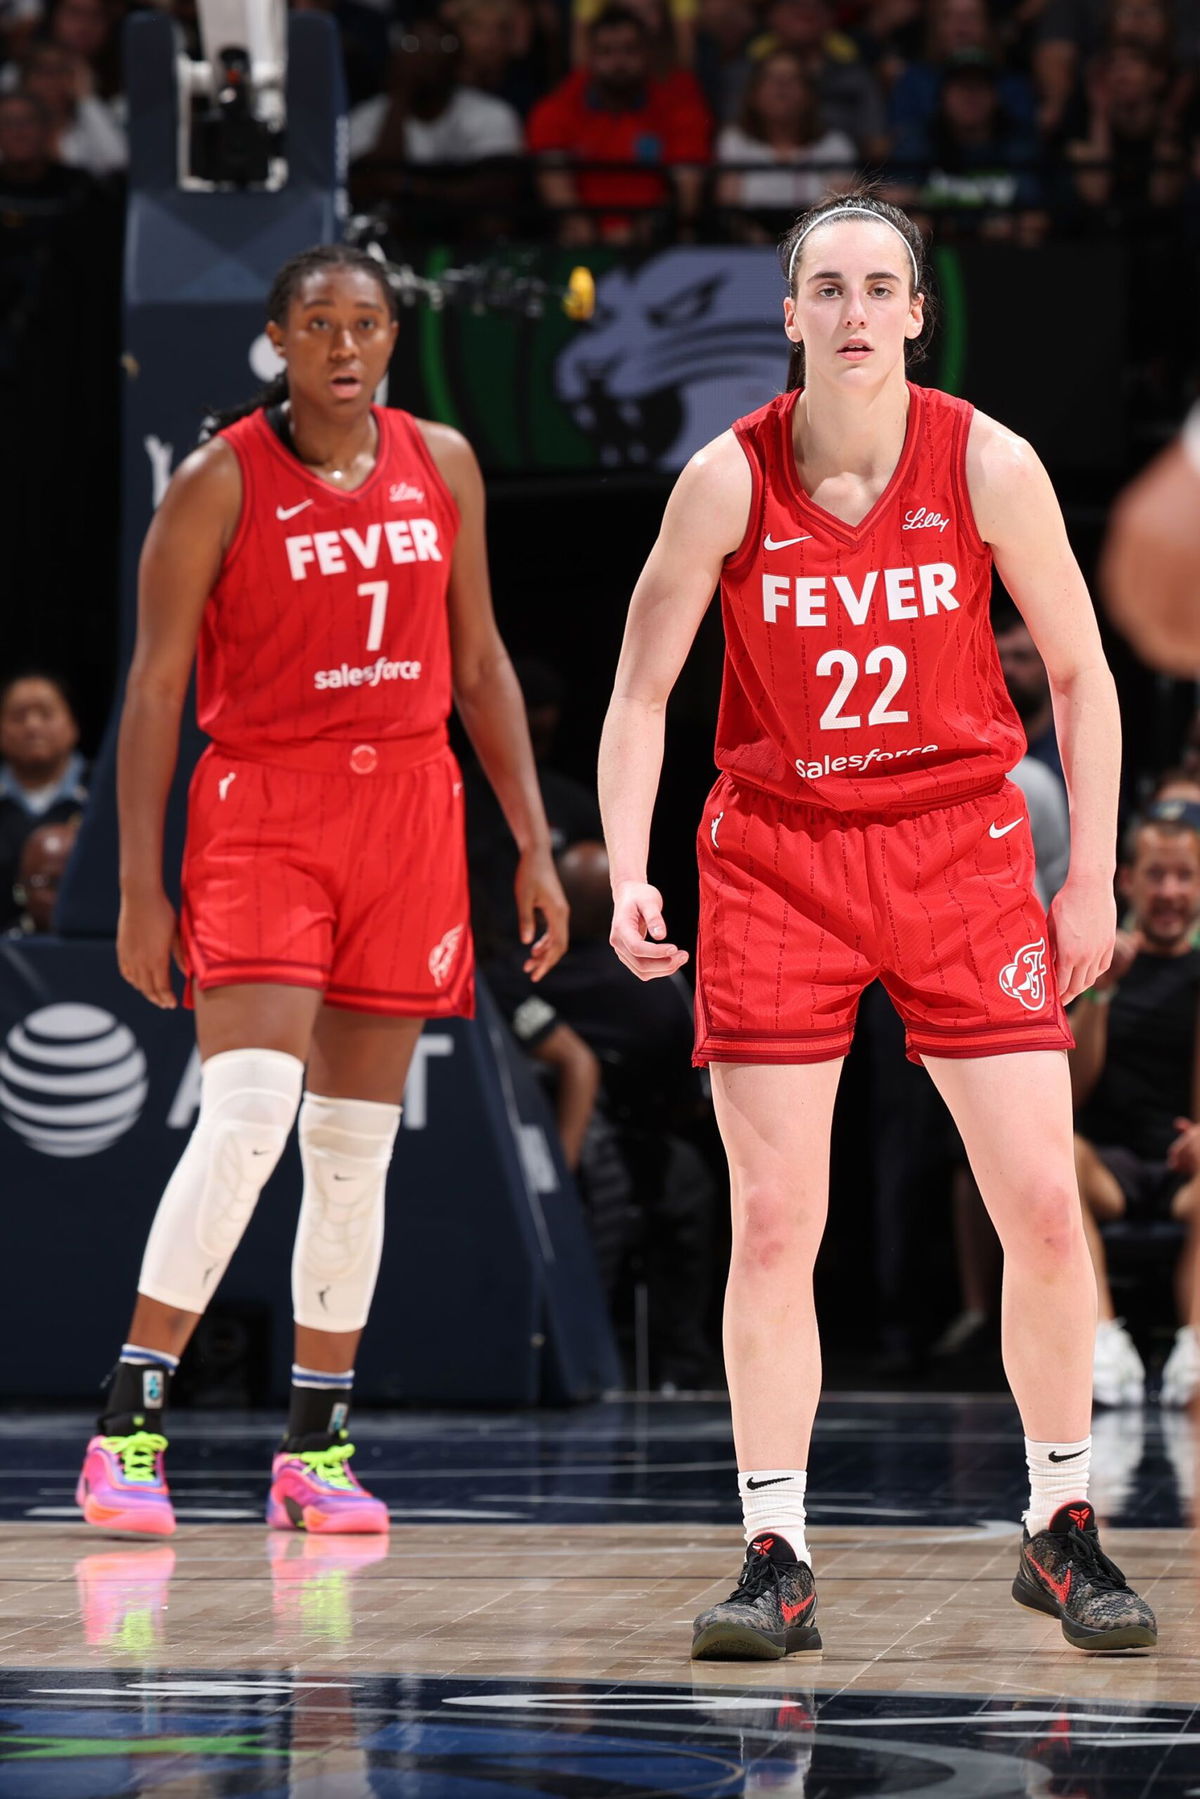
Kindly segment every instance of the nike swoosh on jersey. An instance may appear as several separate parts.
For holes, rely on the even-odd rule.
[[[994,822],[989,828],[989,833],[990,837],[997,839],[1006,835],[1020,824],[1022,820],[1018,819],[998,829]]]
[[[276,516],[279,521],[289,520],[299,512],[313,503],[311,499],[307,499],[292,507],[287,508],[276,506]]]
[[[775,540],[769,535],[764,539],[763,548],[768,551],[777,550],[793,545],[802,541],[809,541],[813,534],[805,534],[786,540]]]

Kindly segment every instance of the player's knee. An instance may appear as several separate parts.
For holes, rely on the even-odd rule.
[[[781,1182],[759,1181],[739,1185],[733,1197],[733,1256],[744,1269],[766,1273],[783,1265],[813,1259],[820,1234],[800,1197]]]
[[[202,1068],[200,1108],[194,1132],[160,1202],[143,1261],[139,1290],[160,1301],[194,1313],[203,1311],[240,1240],[264,1186],[283,1152],[300,1100],[304,1064],[285,1052],[246,1049],[224,1052],[208,1059]]]
[[[299,1136],[304,1175],[304,1187],[293,1260],[293,1302],[296,1322],[309,1328],[338,1332],[359,1330],[366,1322],[382,1252],[386,1180],[401,1108],[371,1102],[331,1099],[307,1093],[300,1111]]]
[[[1079,1199],[1074,1183],[1064,1181],[1041,1188],[1021,1210],[1020,1235],[1021,1242],[1046,1272],[1051,1272],[1072,1261],[1077,1255],[1083,1238]]]

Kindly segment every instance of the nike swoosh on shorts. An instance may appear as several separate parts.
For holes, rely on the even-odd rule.
[[[993,838],[1001,838],[1017,827],[1022,822],[1019,818],[998,829],[994,822],[989,828],[989,836]]]

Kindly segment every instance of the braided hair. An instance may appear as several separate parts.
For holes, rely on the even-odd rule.
[[[917,276],[913,294],[920,293],[924,299],[924,324],[920,336],[906,344],[906,362],[914,365],[924,360],[928,343],[935,327],[937,314],[936,302],[931,298],[931,273],[924,237],[910,217],[899,208],[879,198],[869,188],[861,187],[848,193],[830,195],[797,218],[780,241],[778,253],[782,270],[794,299],[796,250],[802,239],[830,213],[848,219],[859,212],[867,220],[877,219],[888,225],[902,237],[910,250]],[[803,386],[805,372],[803,344],[793,344],[789,363],[786,392]]]
[[[367,252],[348,244],[325,244],[312,247],[290,258],[276,273],[267,297],[266,314],[268,321],[282,327],[300,287],[309,275],[325,269],[344,269],[369,275],[379,287],[391,318],[397,318],[397,303],[384,266]],[[288,400],[287,370],[282,370],[252,399],[227,409],[212,409],[203,420],[199,440],[202,444],[233,423],[257,410],[281,405]]]

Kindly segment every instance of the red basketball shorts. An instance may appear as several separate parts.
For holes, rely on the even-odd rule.
[[[369,1013],[422,1017],[472,1014],[474,999],[461,774],[444,743],[416,765],[396,766],[402,746],[320,744],[301,747],[277,762],[247,761],[209,746],[192,777],[183,872],[182,938],[189,979],[202,989],[258,982],[318,988],[330,1005]]]
[[[1016,1051],[1071,1048],[1073,1042],[1058,995],[1045,913],[1035,895],[1033,849],[1023,796],[1013,783],[968,801],[913,816],[856,818],[783,802],[721,776],[709,797],[698,837],[701,911],[697,965],[695,1062],[811,1063],[843,1057],[850,1046],[859,997],[867,984],[880,977],[905,1024],[908,1057],[976,1057]]]

